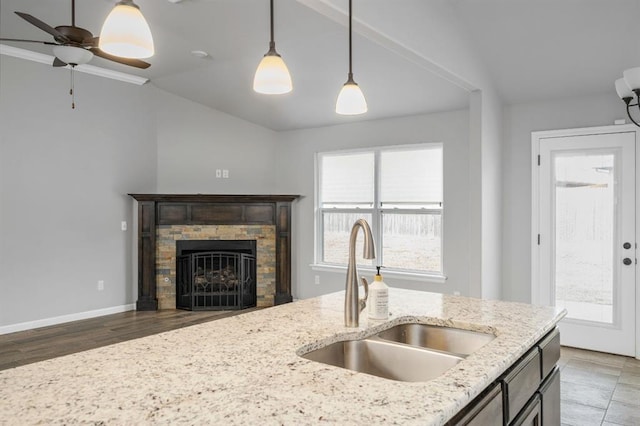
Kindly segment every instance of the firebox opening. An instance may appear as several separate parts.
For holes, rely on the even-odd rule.
[[[256,240],[187,240],[176,242],[176,308],[191,310],[230,310],[243,309],[256,306]]]

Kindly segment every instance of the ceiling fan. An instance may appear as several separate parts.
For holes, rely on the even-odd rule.
[[[0,38],[0,41],[6,41],[39,43],[47,45],[52,45],[55,58],[52,65],[55,67],[63,67],[69,65],[74,66],[87,63],[92,59],[94,55],[114,62],[138,68],[145,69],[151,65],[144,61],[137,59],[123,58],[109,54],[98,48],[99,37],[94,37],[90,31],[75,25],[75,0],[71,1],[71,26],[64,25],[55,27],[49,25],[29,14],[16,11],[15,13],[26,21],[53,36],[54,42],[33,40],[5,38]]]

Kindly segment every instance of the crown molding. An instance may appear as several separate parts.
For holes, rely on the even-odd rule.
[[[74,70],[80,72],[125,82],[138,85],[142,85],[148,82],[148,78],[138,76],[95,66],[87,64],[75,66]],[[11,46],[0,44],[0,55],[4,55],[27,60],[44,64],[51,66],[54,60],[53,56]],[[72,68],[68,65],[62,69],[69,69]]]

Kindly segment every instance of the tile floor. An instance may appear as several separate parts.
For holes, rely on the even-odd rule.
[[[561,420],[563,426],[588,426],[592,425],[603,426],[621,425],[636,426],[640,425],[640,361],[632,358],[566,347],[562,347],[559,365],[561,369]]]

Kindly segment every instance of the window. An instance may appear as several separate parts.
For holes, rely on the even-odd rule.
[[[443,157],[441,144],[421,144],[407,147],[388,147],[369,150],[319,153],[317,157],[317,189],[316,220],[317,228],[316,263],[328,265],[346,265],[348,261],[348,242],[352,225],[358,218],[364,218],[370,224],[376,243],[376,260],[362,259],[362,237],[357,238],[360,247],[356,247],[357,263],[362,266],[384,265],[387,269],[425,274],[442,274]]]

